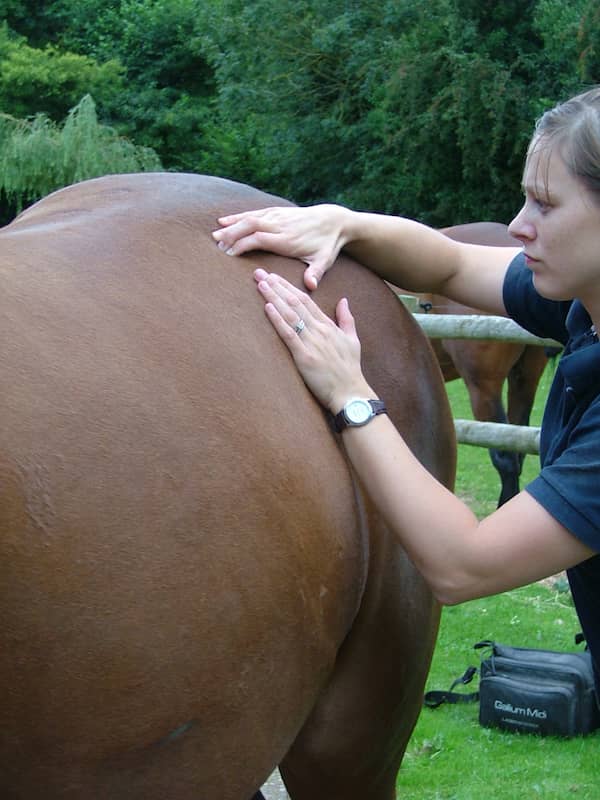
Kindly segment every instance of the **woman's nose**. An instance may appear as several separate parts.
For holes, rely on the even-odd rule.
[[[508,227],[509,234],[521,242],[525,240],[529,241],[535,238],[536,233],[533,224],[527,220],[526,210],[525,205],[511,222]]]

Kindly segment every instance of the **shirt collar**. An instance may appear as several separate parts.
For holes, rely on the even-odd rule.
[[[587,311],[580,301],[574,299],[565,322],[569,336],[569,340],[565,354],[560,361],[558,367],[562,373],[566,383],[579,395],[583,394],[590,390],[597,390],[600,385],[600,344],[593,328],[591,319]]]
[[[565,324],[570,338],[574,339],[578,336],[589,331],[592,325],[591,317],[583,305],[579,300],[574,300],[572,303],[566,318]]]

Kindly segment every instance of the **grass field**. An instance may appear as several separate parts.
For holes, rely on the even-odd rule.
[[[458,459],[456,491],[470,506],[479,517],[486,516],[494,511],[500,490],[500,481],[497,473],[490,460],[487,450],[469,445],[458,445]],[[446,385],[455,418],[473,419],[466,388],[462,381],[456,380]],[[540,425],[545,401],[550,385],[553,373],[554,365],[550,361],[540,382],[530,421],[531,425]],[[521,482],[522,487],[536,476],[539,468],[539,460],[537,456],[529,455],[525,457]]]
[[[398,800],[513,800],[525,798],[600,800],[600,789],[597,761],[600,750],[600,734],[568,740],[513,734],[483,728],[478,724],[476,703],[462,706],[443,706],[434,710],[424,709],[407,750],[398,781]],[[565,650],[574,649],[573,638],[579,628],[565,580],[559,576],[553,581],[444,609],[440,633],[426,689],[448,689],[453,679],[462,674],[469,664],[477,665],[479,659],[472,647],[477,640],[492,639],[506,644]],[[499,479],[484,449],[462,445],[459,449],[457,492],[480,517],[494,511],[499,490]],[[456,380],[448,388],[455,417],[472,418],[464,384]],[[540,386],[531,424],[539,424],[551,376],[549,368]],[[526,456],[522,485],[535,476],[538,468],[537,456]]]

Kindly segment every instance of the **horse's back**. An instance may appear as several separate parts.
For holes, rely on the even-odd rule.
[[[369,544],[350,470],[321,409],[310,396],[266,319],[252,280],[252,265],[272,267],[300,283],[301,270],[292,261],[264,255],[232,260],[218,251],[209,234],[220,214],[266,204],[273,199],[236,183],[194,176],[145,175],[99,179],[60,191],[33,207],[0,233],[0,474],[3,485],[0,531],[2,631],[0,635],[0,754],[4,796],[59,798],[195,798],[199,790],[227,800],[250,795],[289,748],[333,671],[337,653],[359,609],[369,564]],[[452,466],[435,452],[437,438],[446,436],[446,420],[432,404],[429,372],[421,382],[401,377],[402,398],[388,397],[415,344],[411,326],[378,280],[352,263],[331,273],[317,297],[330,313],[344,283],[364,333],[365,359],[372,360],[369,377],[387,400],[398,425],[405,428],[423,401],[439,428],[412,443],[443,480],[451,480]]]

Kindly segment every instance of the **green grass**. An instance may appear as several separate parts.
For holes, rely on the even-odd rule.
[[[492,464],[487,449],[466,445],[459,445],[456,491],[480,518],[494,512],[500,491],[500,482],[498,474]],[[466,388],[462,381],[456,380],[446,385],[453,412],[454,418],[473,419],[472,413]],[[546,397],[550,386],[554,367],[549,363],[541,379],[531,416],[530,425],[540,426]],[[526,455],[524,462],[521,483],[522,487],[536,476],[539,469],[539,458],[534,455]]]
[[[522,798],[597,800],[600,796],[597,760],[600,744],[600,734],[568,740],[514,734],[483,728],[478,723],[478,707],[475,703],[462,706],[443,706],[435,710],[423,709],[406,754],[397,784],[399,800],[514,800]],[[447,689],[469,664],[478,665],[479,657],[471,647],[476,641],[490,639],[513,645],[565,650],[574,649],[573,637],[579,627],[565,580],[559,578],[553,582],[534,585],[503,594],[444,609],[439,637],[426,689]],[[480,517],[493,512],[499,491],[499,480],[485,449],[460,444],[456,491]],[[455,381],[448,386],[454,417],[473,418],[463,382]],[[549,369],[540,386],[531,424],[539,425],[551,377]],[[526,456],[522,485],[535,476],[538,469],[538,457]]]

